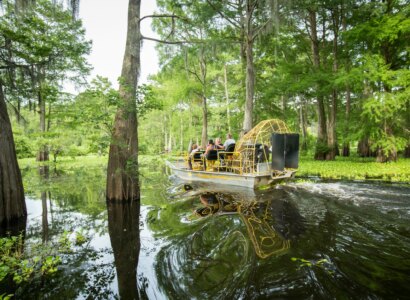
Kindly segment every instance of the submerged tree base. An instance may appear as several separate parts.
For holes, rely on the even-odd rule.
[[[0,225],[0,237],[8,236],[9,235],[13,235],[11,236],[17,235],[24,231],[25,231],[27,222],[27,216],[23,216],[19,218],[14,218],[10,220],[6,221],[3,221]]]

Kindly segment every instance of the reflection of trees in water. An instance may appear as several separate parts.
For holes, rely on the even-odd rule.
[[[172,243],[160,251],[157,257],[156,268],[159,285],[170,298],[180,297],[185,298],[237,298],[251,294],[253,274],[257,265],[257,257],[263,258],[274,257],[287,252],[290,245],[290,240],[295,238],[302,231],[304,222],[295,205],[286,199],[282,192],[268,192],[250,195],[249,194],[197,191],[190,189],[186,189],[189,196],[195,198],[196,203],[203,203],[195,212],[202,218],[196,222],[198,226],[192,226],[185,224],[190,231],[182,231],[178,236],[172,237]],[[181,205],[181,200],[171,205]],[[180,191],[176,191],[181,198]]]
[[[114,254],[115,266],[117,271],[117,275],[119,294],[121,299],[138,299],[137,278],[136,273],[140,248],[139,225],[139,216],[140,204],[136,202],[126,203],[119,203],[107,202],[108,216],[108,226],[111,243]]]
[[[81,205],[85,207],[90,205],[94,206],[98,197],[87,195],[85,188],[96,177],[91,175],[89,179],[81,184],[82,175],[79,180],[65,177],[57,178],[49,172],[48,167],[42,167],[34,171],[27,171],[26,176],[30,176],[31,194],[38,195],[38,200],[41,200],[41,216],[31,216],[26,233],[25,250],[30,256],[30,250],[36,243],[48,241],[49,245],[56,245],[65,230],[71,233],[82,231],[87,237],[90,232],[103,234],[107,232],[107,224],[104,220],[106,215],[85,215],[78,213],[76,207]],[[18,289],[14,288],[11,292],[15,293],[17,299],[40,299],[47,298],[70,299],[80,298],[89,299],[109,299],[114,297],[111,285],[115,277],[115,273],[113,263],[105,258],[112,253],[109,248],[95,250],[89,241],[81,246],[72,245],[72,253],[59,253],[63,263],[58,267],[59,271],[51,277],[42,278],[28,284],[22,284]],[[91,203],[86,201],[88,196],[95,200]],[[92,189],[99,190],[97,181]],[[97,209],[104,212],[105,205]],[[73,241],[75,233],[69,238]],[[31,200],[35,206],[37,200]],[[78,203],[71,200],[78,199]],[[50,198],[53,192],[53,199]]]

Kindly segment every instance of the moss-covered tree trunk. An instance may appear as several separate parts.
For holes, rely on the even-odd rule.
[[[318,91],[317,100],[317,105],[318,127],[318,132],[317,141],[314,158],[317,160],[323,160],[326,158],[327,148],[327,141],[326,118],[325,109],[323,96]],[[313,63],[315,70],[319,71],[320,67],[320,61],[319,42],[317,34],[317,28],[316,11],[309,10],[309,20],[311,40],[311,47],[313,59]]]
[[[0,225],[27,216],[22,179],[16,156],[14,140],[10,120],[7,111],[3,90],[2,82],[0,80]]]
[[[140,44],[141,40],[139,20],[140,18],[140,0],[129,0],[128,17],[128,25],[126,47],[123,62],[119,91],[120,95],[120,103],[115,118],[111,144],[110,145],[108,166],[107,173],[107,185],[106,189],[107,199],[119,201],[129,201],[139,199],[140,195],[138,169],[138,142],[137,125],[136,102],[136,90],[140,64]]]

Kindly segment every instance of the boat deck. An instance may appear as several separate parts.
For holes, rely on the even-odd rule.
[[[221,184],[253,188],[292,178],[296,170],[287,170],[277,175],[273,176],[268,172],[237,174],[233,172],[221,171],[219,167],[216,171],[206,170],[208,171],[198,170],[192,170],[188,169],[184,161],[171,162],[167,161],[167,165],[172,169],[175,175],[184,180],[189,181],[197,181]]]

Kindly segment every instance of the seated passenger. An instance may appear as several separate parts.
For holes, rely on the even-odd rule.
[[[211,150],[217,150],[217,148],[212,139],[211,138],[208,142],[208,144],[205,151],[204,156],[207,157],[207,156]]]
[[[222,145],[221,139],[219,136],[217,139],[216,137],[215,143],[216,149],[219,150],[225,149],[224,145]]]
[[[189,153],[188,161],[189,169],[192,170],[192,161],[194,158],[195,153],[196,153],[200,150],[200,146],[196,145],[198,144],[193,144],[191,148],[190,155]]]
[[[235,140],[233,139],[231,134],[229,132],[226,137],[227,138],[224,144],[223,145],[224,149],[227,149],[230,144],[234,144],[235,142]]]

